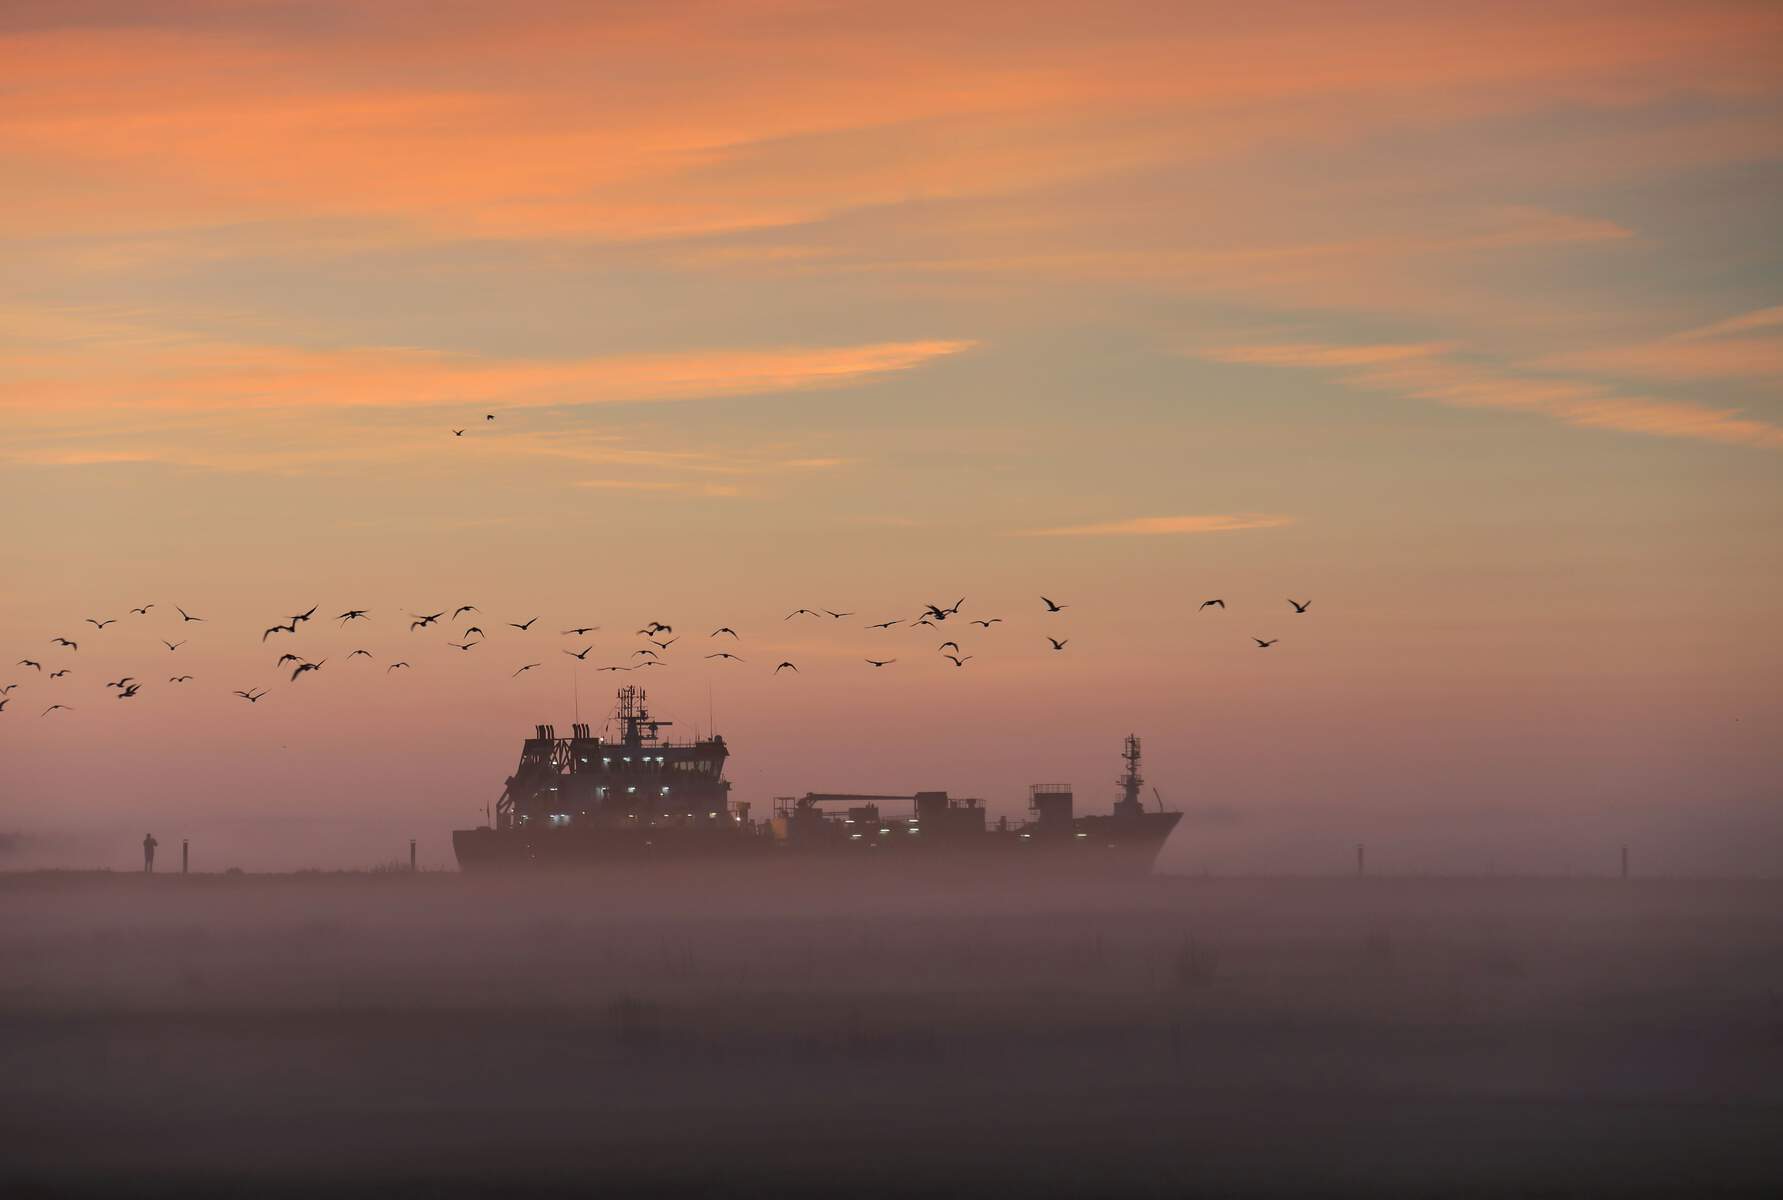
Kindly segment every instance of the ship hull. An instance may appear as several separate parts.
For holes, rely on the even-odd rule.
[[[742,830],[567,828],[537,830],[479,828],[454,831],[452,844],[461,869],[466,872],[552,870],[596,871],[652,863],[756,864],[769,868],[791,864],[831,864],[880,876],[901,873],[1057,875],[1127,877],[1147,875],[1181,815],[1175,813],[1149,813],[1122,818],[1081,818],[1069,829],[1051,835],[1002,830],[923,842],[899,829],[884,837],[803,842],[777,839]]]

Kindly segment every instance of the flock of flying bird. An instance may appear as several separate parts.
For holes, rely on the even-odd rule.
[[[410,634],[471,618],[461,634],[445,644],[461,652],[471,652],[490,639],[477,621],[483,616],[478,606],[466,604],[448,611],[407,614]],[[629,663],[600,666],[599,671],[633,671],[666,666],[670,648],[683,639],[669,623],[652,620],[635,632],[649,644],[631,651]],[[961,617],[965,596],[948,606],[927,604],[918,615],[865,624],[865,630],[884,632],[899,626],[940,630],[948,620]],[[311,660],[287,651],[274,660],[276,669],[290,668],[289,682],[295,684],[305,675],[321,671],[330,659]],[[262,644],[277,635],[294,635],[318,614],[319,604],[267,626],[259,637]],[[783,621],[802,619],[840,621],[855,616],[854,612],[800,607],[785,615]],[[948,637],[934,651],[960,669],[977,656],[965,652],[958,640]],[[138,697],[144,684],[132,676],[126,675],[105,684],[118,701]],[[74,668],[60,665],[45,673],[43,661],[22,657],[16,666],[36,671],[50,682],[72,675]],[[704,641],[729,646],[743,641],[735,629],[721,625],[709,633]],[[348,609],[332,618],[342,627],[372,619],[368,609]],[[988,632],[1005,621],[1002,617],[966,617],[963,623]],[[232,694],[254,705],[270,693],[266,688],[235,689]],[[705,653],[703,659],[742,663],[748,661],[727,648]],[[81,651],[80,642],[63,634],[47,642],[75,655]],[[504,621],[501,625],[527,636],[540,618],[535,616],[523,621]],[[560,631],[560,636],[581,639],[601,628],[595,625],[581,625]],[[175,606],[181,630],[208,620]],[[1070,606],[1041,596],[1045,616],[1057,616]],[[561,649],[561,653],[584,663],[594,648],[592,642],[579,649]],[[86,618],[100,638],[119,619]],[[898,657],[865,657],[865,663],[876,670],[898,663]],[[18,682],[0,686],[0,713],[4,713]],[[781,659],[770,674],[800,673],[796,663]],[[1071,639],[1045,635],[1052,652],[1064,652]],[[512,672],[511,679],[544,666],[543,661],[523,663]],[[1227,608],[1223,598],[1202,601],[1197,611]],[[178,652],[189,640],[159,639],[169,653]],[[148,617],[157,606],[151,603],[130,609],[131,617]],[[71,705],[57,702],[43,709],[39,716],[72,709]],[[1295,614],[1306,614],[1311,601],[1288,600]],[[411,668],[407,660],[386,664],[385,674]],[[190,673],[168,676],[169,684],[180,685],[193,681]],[[376,658],[369,650],[355,648],[345,659]],[[1280,639],[1251,638],[1259,649],[1268,649]]]

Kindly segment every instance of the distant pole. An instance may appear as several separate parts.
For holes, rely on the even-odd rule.
[[[1629,855],[1627,845],[1622,845],[1620,853],[1620,877],[1625,881],[1629,876]]]
[[[189,839],[182,839],[182,875],[188,874],[189,869]]]
[[[416,839],[412,838],[409,841],[409,868],[412,873],[416,871]]]
[[[1359,878],[1365,875],[1365,845],[1359,842],[1356,846],[1356,873]]]

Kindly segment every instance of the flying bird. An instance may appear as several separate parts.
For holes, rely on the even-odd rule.
[[[162,639],[165,646],[172,652],[177,651],[178,648],[186,643],[185,638],[178,642],[169,642],[164,639]]]
[[[804,608],[799,608],[788,614],[783,620],[788,620],[798,615],[810,615],[817,618],[820,614],[812,610]]]
[[[798,670],[795,664],[788,661],[782,661],[775,669],[773,673],[777,675],[781,670],[788,669],[793,669],[797,674]]]
[[[1216,606],[1222,609],[1226,607],[1225,602],[1221,599],[1211,599],[1203,602],[1199,605],[1198,610],[1211,606]]]
[[[586,647],[580,652],[565,650],[562,652],[580,661],[585,661],[588,654],[592,649],[592,645]]]
[[[600,627],[579,627],[562,631],[561,634],[565,636],[584,636],[589,633],[594,631],[598,631]]]
[[[16,665],[20,665],[27,666],[40,672],[42,669],[41,663],[33,660],[20,660]]]
[[[7,704],[12,701],[5,699],[0,699],[0,712],[3,712]]]
[[[414,619],[411,624],[411,631],[430,626],[446,615],[443,611],[432,615],[410,614]]]
[[[475,633],[481,638],[486,638],[486,632],[477,626],[471,626],[466,629],[462,635],[464,639],[468,640],[471,634]]]
[[[180,614],[184,622],[202,622],[206,620],[205,618],[192,616],[182,608],[176,605],[176,609]]]
[[[465,434],[465,429],[453,429],[452,432],[455,437],[461,437]]]
[[[296,626],[293,622],[292,624],[276,624],[263,632],[262,641],[264,642],[272,633],[281,632],[296,633]]]
[[[964,597],[960,597],[953,606],[946,608],[930,604],[926,607],[925,612],[939,621],[944,621],[947,616],[957,614],[963,604]]]
[[[18,686],[16,683],[10,683],[0,688],[0,695],[5,695]]]
[[[247,691],[237,690],[232,693],[254,704],[267,693],[265,690],[251,690]]]
[[[1041,598],[1046,607],[1047,612],[1052,613],[1056,613],[1070,606],[1058,603],[1042,595]]]
[[[721,634],[726,634],[736,639],[740,636],[734,630],[729,627],[720,627],[712,632],[708,637],[715,637]]]
[[[536,616],[523,623],[518,623],[508,622],[510,626],[524,632],[529,630],[531,626],[539,618]]]
[[[480,609],[476,606],[467,604],[459,607],[452,612],[451,616],[454,621],[460,616],[467,612],[471,612],[480,613]]]
[[[47,708],[40,714],[40,718],[48,715],[54,711],[61,710],[72,711],[70,706],[59,704],[53,704]]]
[[[935,627],[935,622],[929,619],[925,616],[913,622],[913,626],[922,626]]]
[[[1280,639],[1273,639],[1265,640],[1253,637],[1253,639],[1259,648],[1267,648],[1275,644]]]
[[[650,621],[638,633],[653,637],[655,634],[673,632],[673,626],[655,621]]]
[[[875,630],[886,629],[896,625],[902,623],[902,619],[896,619],[866,626],[870,630]]]
[[[1304,603],[1288,598],[1287,601],[1294,609],[1297,614],[1305,613],[1310,604],[1310,600]]]
[[[303,674],[307,672],[318,671],[324,665],[327,660],[325,659],[314,663],[306,662],[299,664],[293,672],[290,680],[294,682]]]
[[[188,675],[180,675],[182,676],[169,677],[169,682],[174,683],[182,683],[192,680],[194,676]]]
[[[292,616],[288,619],[291,623],[295,624],[307,621],[312,617],[319,607],[319,605],[313,605],[307,612]]]
[[[728,652],[718,652],[703,656],[708,659],[725,659],[737,661],[744,661],[740,657]]]
[[[88,618],[86,623],[94,624],[97,628],[101,630],[110,624],[116,623],[116,619],[97,620],[99,619]]]
[[[511,677],[516,677],[520,674],[542,665],[541,663],[532,663],[523,666],[516,670]]]
[[[462,643],[447,643],[450,645],[463,651],[467,651],[477,645],[478,641],[467,641]]]
[[[851,612],[840,612],[825,609],[824,611],[834,619],[841,619],[855,614]]]
[[[399,669],[405,669],[410,667],[410,664],[405,661],[399,661],[387,666],[386,673]]]
[[[868,664],[876,668],[880,668],[895,662],[898,660],[880,660],[864,659]]]
[[[987,629],[993,625],[1002,621],[1002,618],[992,618],[987,620],[973,619],[971,623]]]
[[[69,648],[75,651],[79,649],[78,644],[70,640],[63,637],[58,637],[51,640],[51,644],[58,644]]]
[[[635,668],[628,666],[605,666],[597,669],[601,671],[629,671]]]
[[[938,646],[938,651],[943,651],[950,647],[956,651],[961,649],[957,643],[952,641],[947,641]]]
[[[651,639],[653,645],[657,646],[661,649],[665,650],[676,641],[680,640],[678,636],[662,641]]]
[[[132,615],[146,615],[155,605],[152,603],[143,606],[130,609]]]
[[[287,653],[280,656],[275,663],[275,669],[282,668],[287,662],[300,662],[304,661],[301,657],[291,653]]]
[[[67,675],[71,673],[70,669],[60,669],[49,674],[49,678],[53,680]]]
[[[127,686],[134,681],[134,677],[124,676],[119,681],[109,682],[104,686],[112,688],[122,688]]]
[[[356,649],[347,656],[349,660],[353,657],[364,656],[368,658],[374,657],[369,651],[362,649]]]
[[[363,619],[367,618],[368,610],[350,610],[338,615],[336,619],[343,625],[349,621]]]
[[[134,698],[137,694],[140,688],[140,684],[133,684],[128,687],[118,692],[116,698],[120,700]]]
[[[1047,639],[1051,644],[1051,648],[1056,651],[1062,651],[1065,647],[1069,639],[1054,639],[1049,636]]]
[[[654,658],[658,657],[657,652],[647,649],[640,649],[633,652],[633,657],[644,656],[648,656]]]
[[[962,657],[951,655],[944,655],[952,661],[956,667],[961,667],[975,656],[969,655]]]

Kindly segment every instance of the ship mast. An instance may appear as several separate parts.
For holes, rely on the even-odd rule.
[[[1123,757],[1127,764],[1125,772],[1117,781],[1122,790],[1122,797],[1113,807],[1118,815],[1138,815],[1144,811],[1140,795],[1144,781],[1140,771],[1141,753],[1140,740],[1135,734],[1129,734],[1124,741]]]

